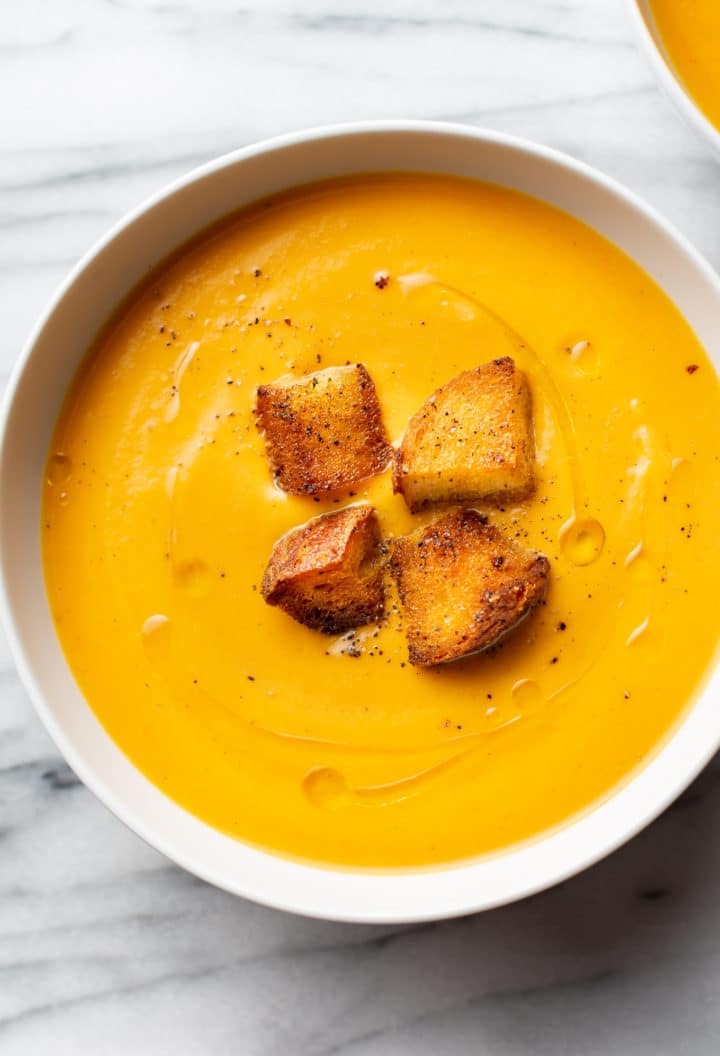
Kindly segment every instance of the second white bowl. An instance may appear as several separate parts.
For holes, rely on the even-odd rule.
[[[646,56],[661,87],[689,125],[698,132],[720,157],[720,132],[705,115],[686,88],[682,79],[675,69],[665,47],[653,16],[650,0],[625,0],[640,47]]]

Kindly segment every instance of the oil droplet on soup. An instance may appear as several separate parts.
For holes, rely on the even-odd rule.
[[[512,688],[511,692],[513,704],[522,712],[537,708],[543,704],[545,698],[538,683],[531,679],[524,678],[516,681]]]
[[[61,453],[57,453],[52,455],[48,461],[47,474],[47,481],[49,485],[56,486],[65,484],[70,478],[72,471],[72,460],[65,454]]]
[[[624,567],[637,583],[649,584],[657,580],[658,572],[656,563],[651,559],[642,540],[625,556]]]
[[[346,780],[340,772],[334,769],[326,767],[315,767],[308,772],[303,779],[302,785],[305,794],[311,802],[316,806],[332,809],[341,806],[348,798],[348,788]]]
[[[141,631],[143,646],[147,656],[155,665],[159,662],[164,663],[168,660],[172,637],[172,624],[168,617],[159,613],[149,617],[144,621]]]
[[[596,561],[602,552],[605,541],[605,532],[599,521],[593,518],[582,518],[577,520],[573,518],[561,530],[560,539],[561,545],[565,554],[573,564],[580,566],[588,565]]]
[[[599,354],[595,343],[587,339],[581,339],[566,347],[571,365],[580,373],[592,378],[600,376],[601,364]]]

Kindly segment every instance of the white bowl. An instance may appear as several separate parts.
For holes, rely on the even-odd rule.
[[[400,122],[325,128],[285,136],[221,157],[170,186],[122,221],[80,262],[53,300],[30,339],[11,380],[4,407],[0,459],[0,549],[3,614],[17,667],[41,718],[73,769],[104,803],[143,838],[185,868],[216,885],[268,905],[324,918],[371,922],[406,922],[448,917],[495,906],[529,895],[572,875],[612,851],[653,819],[689,784],[720,746],[720,670],[715,670],[693,707],[659,752],[632,780],[583,816],[527,845],[456,866],[402,872],[354,871],[298,863],[249,847],[215,830],[176,805],[140,774],[105,732],[80,693],[59,646],[46,599],[40,549],[40,508],[44,461],[63,396],[86,349],[115,305],[155,264],[186,239],[239,206],[275,191],[325,177],[376,170],[438,171],[487,180],[514,188],[559,206],[604,234],[650,273],[679,307],[718,367],[720,363],[720,283],[711,269],[684,239],[638,199],[589,167],[542,147],[488,131],[443,124]]]
[[[680,112],[688,124],[699,132],[718,154],[720,154],[720,131],[705,115],[686,88],[682,79],[676,70],[666,50],[652,13],[650,0],[625,0],[640,45],[647,58],[661,87]]]

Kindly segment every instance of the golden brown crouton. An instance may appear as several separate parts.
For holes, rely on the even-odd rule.
[[[377,516],[373,506],[362,503],[314,518],[283,536],[275,545],[261,585],[262,595],[268,604],[277,605],[300,623],[328,634],[336,634],[380,618],[384,608],[384,591]]]
[[[404,627],[409,646],[409,660],[414,665],[429,666],[453,660],[490,647],[520,622],[544,598],[550,564],[544,555],[521,548],[474,510],[455,510],[395,543],[390,568],[397,582],[404,613]]]
[[[461,373],[432,394],[411,419],[394,461],[393,491],[401,493],[412,511],[434,503],[489,501],[500,503],[524,498],[532,489],[534,448],[530,391],[524,374],[516,369],[513,359],[506,357]]]
[[[267,453],[274,476],[280,488],[294,494],[313,494],[346,488],[385,470],[392,453],[385,431],[374,383],[363,364],[326,369],[297,378],[289,375],[258,387],[255,411],[259,428],[264,435]]]

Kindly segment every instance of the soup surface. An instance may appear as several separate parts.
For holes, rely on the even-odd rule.
[[[711,122],[720,129],[720,5],[717,0],[651,0],[651,7],[655,21],[670,59],[688,91]]]
[[[187,246],[132,295],[94,345],[67,397],[48,456],[42,529],[47,587],[52,613],[70,666],[91,707],[117,744],[153,782],[188,810],[233,836],[294,856],[358,866],[418,866],[461,859],[525,840],[593,805],[647,758],[687,705],[716,648],[720,570],[718,426],[720,401],[715,372],[680,314],[648,276],[598,234],[547,204],[495,186],[445,177],[390,174],[327,182],[256,204]],[[251,408],[258,382],[348,362],[363,362],[374,378],[393,442],[426,396],[459,371],[511,354],[532,385],[538,466],[536,494],[514,508],[486,510],[492,520],[551,558],[548,600],[502,646],[487,654],[430,670],[413,669],[392,603],[387,622],[360,630],[352,642],[308,630],[262,600],[258,587],[273,544],[283,532],[338,503],[284,495],[274,484]],[[397,536],[431,520],[434,513],[410,514],[387,472],[339,499],[374,503],[385,536]]]

